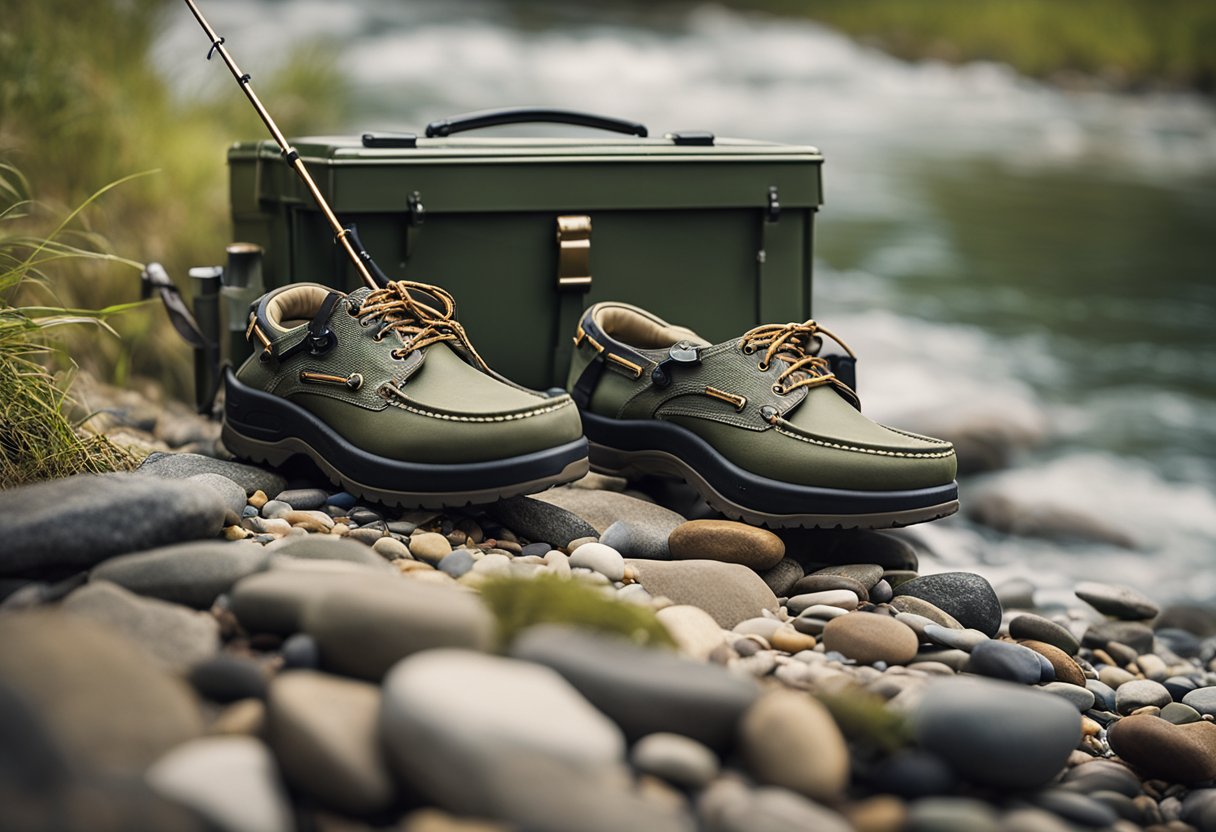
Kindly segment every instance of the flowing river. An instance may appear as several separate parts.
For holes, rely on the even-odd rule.
[[[644,121],[656,136],[677,128],[814,145],[824,151],[826,202],[817,225],[815,316],[845,337],[859,354],[860,393],[872,418],[915,429],[941,426],[995,436],[1014,453],[1008,467],[961,479],[964,515],[915,529],[939,558],[925,567],[978,569],[994,579],[1027,576],[1048,592],[1084,576],[1133,584],[1157,599],[1216,600],[1216,137],[1216,107],[1198,96],[1061,91],[989,64],[904,64],[814,24],[704,7],[592,11],[589,6],[378,0],[209,0],[203,8],[247,72],[264,74],[296,41],[325,38],[336,44],[357,93],[356,118],[346,129],[415,129],[440,116],[498,106],[533,104],[587,110]],[[183,91],[218,90],[232,81],[219,65],[204,63],[205,41],[184,6],[170,19],[157,62]],[[1012,515],[1023,534],[997,533],[1002,512]],[[988,518],[986,526],[965,516],[969,504]]]

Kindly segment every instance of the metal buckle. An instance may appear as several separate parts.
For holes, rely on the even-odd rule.
[[[590,270],[591,226],[591,218],[587,215],[569,215],[556,217],[558,252],[557,285],[559,289],[571,289],[587,292],[593,282]]]

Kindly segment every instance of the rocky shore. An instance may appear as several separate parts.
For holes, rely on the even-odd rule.
[[[321,482],[195,453],[153,453],[135,473],[76,477],[0,493],[0,830],[529,830],[703,830],[717,832],[784,830],[1216,830],[1216,609],[1180,605],[1162,608],[1140,591],[1093,576],[1062,603],[1024,579],[999,584],[946,566],[911,533],[800,531],[779,534],[713,517],[671,486],[591,476],[569,487],[462,511],[400,511],[363,503]],[[212,450],[202,423],[181,435],[197,450]]]

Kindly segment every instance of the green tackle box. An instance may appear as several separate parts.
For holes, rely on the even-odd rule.
[[[813,147],[721,138],[700,131],[647,138],[644,126],[633,125],[638,135],[591,138],[450,137],[443,125],[468,126],[468,116],[430,124],[427,138],[403,134],[302,138],[291,142],[342,224],[354,223],[365,247],[388,277],[438,284],[456,296],[457,316],[490,366],[516,382],[538,389],[564,384],[571,340],[581,311],[595,301],[616,300],[634,303],[718,343],[761,323],[807,320],[811,313],[813,218],[822,201],[820,152]],[[348,290],[362,283],[303,184],[271,141],[234,144],[228,154],[234,239],[263,247],[262,275],[268,289],[290,282],[319,282]]]

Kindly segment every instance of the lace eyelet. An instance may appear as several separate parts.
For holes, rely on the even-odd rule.
[[[360,307],[357,305],[352,303],[350,304],[346,304],[346,311],[349,316],[357,318],[359,315],[359,311]]]
[[[788,391],[784,389],[781,385],[773,385],[771,389],[773,393],[779,396],[786,396]]]
[[[741,348],[742,353],[749,356],[755,353],[755,348],[750,345],[746,345]]]
[[[756,366],[759,371],[763,372],[767,372],[770,366],[767,362],[760,361],[762,362],[758,362]]]
[[[397,349],[393,349],[390,353],[390,357],[395,360],[403,360],[407,357],[401,350]]]

